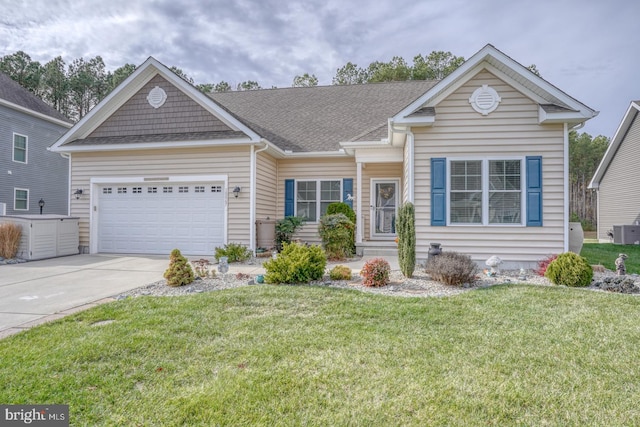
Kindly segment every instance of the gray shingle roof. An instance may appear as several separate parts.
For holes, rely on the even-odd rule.
[[[20,85],[5,74],[0,72],[0,98],[22,107],[47,116],[70,123],[70,120],[65,117],[56,110],[47,104],[41,99]]]
[[[349,141],[366,141],[379,140],[387,136],[387,120],[418,98],[438,82],[432,81],[406,81],[402,82],[377,83],[356,85],[342,85],[227,92],[209,94],[212,99],[257,133],[284,150],[291,150],[295,152],[334,151],[340,148],[339,143]]]

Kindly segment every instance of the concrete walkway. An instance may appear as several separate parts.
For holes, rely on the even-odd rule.
[[[168,265],[168,256],[104,255],[74,255],[65,257],[8,265],[0,265],[0,339],[37,325],[110,301],[120,293],[161,280]],[[265,274],[261,264],[249,265],[230,264],[230,274],[241,272],[252,275]],[[358,272],[366,261],[372,257],[366,257],[352,262],[340,264],[349,266],[354,272]],[[398,269],[397,258],[386,257],[393,271]],[[338,263],[330,263],[327,268],[331,268]]]

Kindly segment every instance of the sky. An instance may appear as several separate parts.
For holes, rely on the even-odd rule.
[[[613,136],[632,100],[640,100],[640,32],[637,24],[640,17],[640,1],[630,0],[291,0],[0,0],[0,57],[22,50],[43,64],[60,55],[68,63],[77,58],[102,57],[109,72],[127,63],[139,65],[151,56],[168,66],[179,67],[197,83],[217,83],[223,80],[233,85],[251,79],[266,88],[291,86],[294,77],[306,73],[317,75],[320,85],[330,85],[337,69],[350,62],[364,68],[374,61],[388,61],[395,56],[402,56],[410,65],[417,54],[426,56],[433,51],[446,51],[467,59],[489,43],[523,65],[535,64],[544,79],[600,113],[579,131],[593,135]]]

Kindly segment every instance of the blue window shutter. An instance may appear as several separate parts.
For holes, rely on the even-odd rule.
[[[353,207],[353,201],[351,200],[347,200],[349,195],[353,196],[353,179],[351,178],[344,178],[343,181],[343,195],[342,199],[344,203],[348,204],[352,209]]]
[[[446,158],[431,158],[431,226],[446,226]]]
[[[284,213],[285,217],[290,216],[294,216],[294,211],[295,189],[295,180],[291,179],[287,179],[285,182],[285,206]]]
[[[526,159],[526,207],[527,216],[526,223],[527,226],[538,227],[542,226],[542,156],[528,156]]]

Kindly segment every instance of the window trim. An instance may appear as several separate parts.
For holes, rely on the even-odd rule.
[[[16,163],[24,164],[28,164],[28,144],[29,146],[28,136],[19,133],[13,132],[12,151],[11,150],[12,161]],[[25,145],[24,152],[25,161],[23,162],[15,159],[16,147],[16,136],[24,137],[25,141]]]
[[[316,182],[316,196],[315,200],[316,206],[316,221],[306,220],[306,222],[311,224],[315,224],[319,223],[321,215],[321,205],[323,201],[321,199],[321,182],[328,182],[335,181],[339,182],[340,187],[339,192],[339,201],[333,201],[330,203],[338,202],[342,202],[343,194],[343,180],[344,179],[340,178],[330,179],[295,179],[294,192],[294,216],[298,216],[298,182]]]
[[[16,211],[29,211],[30,190],[25,188],[22,188],[14,187],[13,204],[13,209]],[[16,206],[17,196],[17,191],[24,191],[27,193],[26,196],[26,209],[17,208]]]
[[[446,157],[446,226],[475,227],[473,226],[494,227],[527,227],[527,208],[526,204],[527,200],[526,173],[526,156],[487,156],[477,157],[470,156],[466,157]],[[508,161],[520,161],[520,223],[489,223],[489,161]],[[451,162],[457,161],[481,161],[482,206],[481,219],[481,223],[453,223],[451,220],[451,175],[452,169]]]

